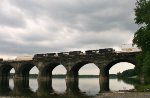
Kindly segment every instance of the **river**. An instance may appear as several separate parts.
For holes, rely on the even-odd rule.
[[[86,96],[96,96],[100,91],[99,78],[79,78],[79,80],[77,84],[72,84],[74,85],[73,87],[71,83],[71,88],[67,86],[65,79],[53,78],[52,81],[51,85],[48,85],[46,88],[43,84],[46,82],[42,82],[38,83],[37,79],[32,78],[34,79],[29,79],[29,88],[25,90],[25,91],[19,88],[19,90],[17,90],[16,89],[17,87],[14,86],[14,80],[12,79],[9,80],[9,86],[10,90],[8,94],[9,97],[10,92],[13,92],[13,96],[15,91],[15,95],[17,95],[20,90],[19,96],[23,93],[21,92],[26,93],[30,96],[31,92],[34,93],[36,93],[36,95],[40,95],[42,96],[44,91],[44,97],[47,93],[47,95],[55,94],[53,95],[61,95],[61,97],[66,94],[70,96],[74,94],[74,95],[78,94]],[[112,91],[125,90],[134,89],[134,85],[127,83],[122,80],[114,79],[110,79],[110,90]],[[38,86],[38,84],[41,85],[42,83],[42,86]],[[22,96],[25,96],[26,94],[23,94]],[[5,96],[7,96],[7,94],[4,95]],[[17,83],[16,83],[17,85],[19,84]],[[52,87],[47,87],[50,86]],[[74,98],[76,97],[71,97]],[[2,95],[3,97],[3,93]]]

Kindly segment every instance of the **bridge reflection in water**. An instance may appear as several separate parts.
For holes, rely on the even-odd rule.
[[[36,91],[32,91],[29,85],[29,79],[24,80],[20,79],[13,79],[14,83],[14,88],[12,89],[10,88],[9,83],[9,79],[2,79],[0,82],[0,96],[18,96],[23,97],[21,96],[28,97],[42,97],[40,98],[46,97],[44,98],[48,97],[63,98],[64,96],[64,98],[68,97],[75,98],[79,98],[90,97],[90,96],[85,94],[85,92],[82,92],[79,88],[79,82],[77,79],[76,81],[66,80],[66,89],[64,93],[61,93],[61,94],[55,91],[52,86],[52,79],[44,80],[39,80],[41,79],[36,80],[38,81],[38,89]]]

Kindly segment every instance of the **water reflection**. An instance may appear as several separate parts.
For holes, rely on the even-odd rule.
[[[12,91],[11,90],[9,86],[9,80],[7,79],[0,79],[0,95],[10,95],[8,94]]]
[[[110,90],[114,91],[123,90],[127,90],[134,89],[134,85],[125,83],[123,80],[114,79],[110,79],[110,85],[109,83],[110,87]]]
[[[79,81],[77,80],[71,81],[73,80],[66,80],[66,84],[67,88],[66,93],[72,95],[77,95],[81,94],[81,92],[79,88],[79,84],[78,86]]]
[[[38,80],[34,78],[30,78],[32,79],[29,79],[29,85],[30,89],[34,92],[36,92],[36,91],[38,88]]]
[[[42,97],[40,98],[47,97],[52,97],[59,98],[61,95],[61,98],[71,97],[74,98],[82,98],[90,96],[93,96],[99,93],[100,92],[99,79],[97,78],[80,78],[80,79],[75,81],[62,79],[58,79],[40,80],[35,79],[23,80],[16,79],[14,80],[12,79],[8,80],[8,79],[0,81],[0,96],[23,96],[38,97]],[[110,79],[110,90],[124,90],[133,89],[135,85],[129,83],[132,82],[127,83],[128,78],[125,83],[123,80],[114,79]]]
[[[29,80],[27,79],[28,80],[14,79],[14,88],[12,92],[12,95],[15,96],[29,96],[33,94],[34,92],[30,89],[29,84]]]
[[[14,87],[14,80],[13,79],[9,79],[9,86],[12,91]]]
[[[97,78],[83,78],[85,79],[82,78],[80,79],[79,80],[79,86],[81,90],[82,91],[86,93],[88,95],[95,95],[99,93],[100,89],[99,83],[99,79]]]
[[[60,93],[65,93],[66,89],[66,82],[65,78],[60,78],[62,79],[56,78],[54,79],[52,79],[52,86],[55,91],[55,92]]]
[[[47,96],[51,94],[52,93],[54,93],[54,91],[52,87],[52,79],[48,79],[50,80],[38,80],[38,86],[39,84],[38,89],[36,92],[36,95],[39,96]]]

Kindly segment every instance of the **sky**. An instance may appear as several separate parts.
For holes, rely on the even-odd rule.
[[[58,52],[70,51],[79,50],[83,51],[85,50],[107,48],[114,48],[119,50],[122,44],[131,44],[134,34],[138,27],[134,22],[134,17],[135,0],[37,0],[1,0],[0,7],[0,37],[1,35],[0,42],[0,58],[11,59],[21,55],[33,55],[37,53]]]

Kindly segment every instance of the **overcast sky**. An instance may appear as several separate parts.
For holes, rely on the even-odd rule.
[[[137,29],[137,25],[135,25],[134,21],[134,17],[135,0],[1,0],[0,7],[0,57],[9,58],[19,55],[32,55],[36,53],[57,52],[79,50],[96,49],[103,48],[107,48],[109,47],[118,49],[123,44],[132,43],[134,33]]]
[[[78,50],[95,49],[111,47],[118,47],[122,45],[120,44],[132,43],[132,39],[135,32],[138,26],[134,24],[134,14],[135,0],[37,0],[1,0],[0,7],[0,33],[1,37],[0,42],[0,54],[3,56],[11,55],[9,56],[21,55],[25,55],[38,53],[53,52],[57,52],[73,50]]]

